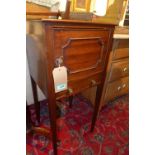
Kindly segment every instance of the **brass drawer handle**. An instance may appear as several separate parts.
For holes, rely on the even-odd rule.
[[[96,81],[95,80],[91,80],[91,82],[92,86],[96,85]]]
[[[123,72],[127,71],[127,67],[125,67],[124,69],[123,67]]]
[[[68,88],[69,95],[70,94],[74,93],[72,92],[74,91],[70,88]]]
[[[117,89],[119,92],[121,90],[121,86],[120,85]]]
[[[123,84],[122,88],[125,88],[126,86],[126,84]]]

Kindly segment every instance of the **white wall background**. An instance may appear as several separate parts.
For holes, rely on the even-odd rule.
[[[27,57],[26,59],[26,97],[28,105],[35,103],[34,102],[32,91],[31,81],[30,78],[28,64]],[[38,97],[39,101],[46,99],[45,98],[44,94],[42,92],[39,88],[39,86],[37,90],[38,92]]]

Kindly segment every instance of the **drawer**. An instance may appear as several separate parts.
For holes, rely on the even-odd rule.
[[[58,100],[59,98],[71,95],[76,94],[84,90],[95,86],[101,83],[102,78],[103,80],[103,75],[100,73],[90,76],[86,77],[88,78],[84,78],[82,77],[81,79],[77,79],[69,80],[68,83],[68,90],[67,90],[60,92],[56,93],[56,96]],[[70,91],[70,92],[68,91],[69,89]]]
[[[123,78],[121,78],[121,79],[107,84],[107,87],[105,97],[105,101],[108,101],[114,99],[114,98],[128,93],[129,89],[129,78],[127,77]]]
[[[99,74],[93,75],[84,79],[73,81],[68,81],[68,87],[72,89],[73,91],[73,93],[77,93],[81,91],[82,90],[86,89],[101,83],[101,80],[103,76],[100,72]]]
[[[110,73],[109,77],[109,81],[113,81],[125,76],[128,76],[129,72],[129,63],[128,59],[124,59],[126,60],[122,60],[118,62],[112,62]]]
[[[117,40],[114,40],[113,49],[113,60],[119,59],[122,58],[129,57],[129,39],[121,39]]]

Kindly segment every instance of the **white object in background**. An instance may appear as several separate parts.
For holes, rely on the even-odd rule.
[[[104,16],[106,14],[107,8],[107,4],[108,0],[96,0],[94,8],[95,13],[94,14],[98,16]]]
[[[54,12],[58,12],[59,11],[60,1],[62,0],[51,0],[51,11]]]
[[[47,7],[51,7],[51,1],[54,1],[52,0],[30,0],[32,1],[29,0],[29,2],[30,2],[43,6]]]
[[[63,12],[66,10],[66,6],[67,0],[60,0],[60,4],[59,9],[62,13]]]

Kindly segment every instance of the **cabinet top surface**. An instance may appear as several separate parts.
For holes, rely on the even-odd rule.
[[[40,19],[39,21],[44,23],[55,24],[70,24],[77,25],[75,24],[80,25],[86,25],[84,24],[88,25],[101,26],[110,26],[112,27],[117,26],[115,24],[99,22],[89,21],[75,20],[66,20],[62,19],[64,20],[60,19],[42,19],[41,21]],[[30,21],[37,21],[39,20],[32,20]]]

